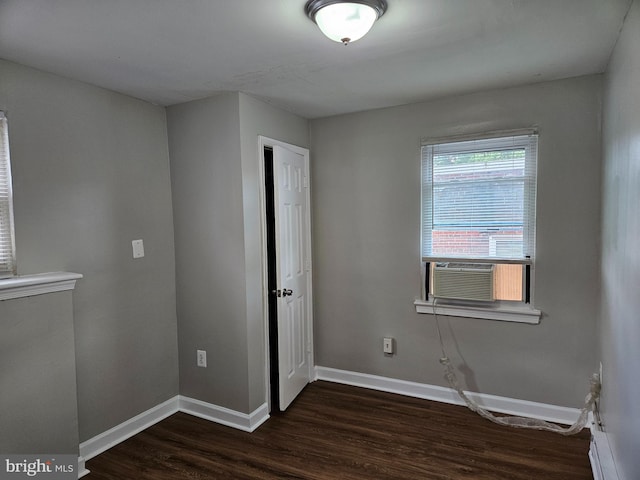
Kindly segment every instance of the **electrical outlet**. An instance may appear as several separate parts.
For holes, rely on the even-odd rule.
[[[202,350],[197,350],[197,366],[200,367],[207,367],[206,351]]]
[[[394,350],[393,345],[393,338],[389,337],[385,337],[383,340],[383,352],[387,354],[393,354]]]

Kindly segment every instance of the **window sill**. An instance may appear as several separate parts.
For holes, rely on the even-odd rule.
[[[519,306],[513,305],[481,306],[457,305],[437,303],[436,308],[437,315],[493,320],[532,324],[539,324],[542,312],[527,305]],[[434,314],[433,301],[415,300],[414,304],[417,313],[424,314]]]
[[[12,277],[0,280],[0,300],[7,300],[69,290],[73,290],[77,280],[83,277],[81,274],[65,272],[54,272],[47,273]]]

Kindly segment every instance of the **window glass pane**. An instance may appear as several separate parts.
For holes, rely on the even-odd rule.
[[[524,221],[525,149],[518,149],[454,154],[437,154],[433,155],[432,256],[498,257],[507,258],[523,256],[522,239]],[[506,241],[500,240],[503,235]]]
[[[422,252],[424,260],[436,260],[444,258],[459,258],[480,260],[507,259],[525,263],[533,260],[535,249],[535,218],[537,135],[533,133],[519,135],[431,144],[424,144],[422,150]]]

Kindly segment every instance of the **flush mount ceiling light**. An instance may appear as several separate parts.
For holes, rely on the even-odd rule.
[[[387,8],[387,2],[383,0],[353,0],[349,1],[339,0],[309,0],[305,6],[305,11],[309,18],[314,21],[325,35],[332,40],[346,45],[363,37],[371,28],[377,19],[383,15]]]

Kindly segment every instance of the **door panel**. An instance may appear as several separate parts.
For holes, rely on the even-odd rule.
[[[278,266],[278,287],[282,295],[278,299],[278,333],[280,410],[285,410],[310,380],[310,374],[308,348],[309,341],[308,320],[308,273],[306,268],[308,257],[307,247],[309,231],[307,217],[307,193],[305,185],[306,171],[305,156],[280,146],[274,146],[274,177]]]

